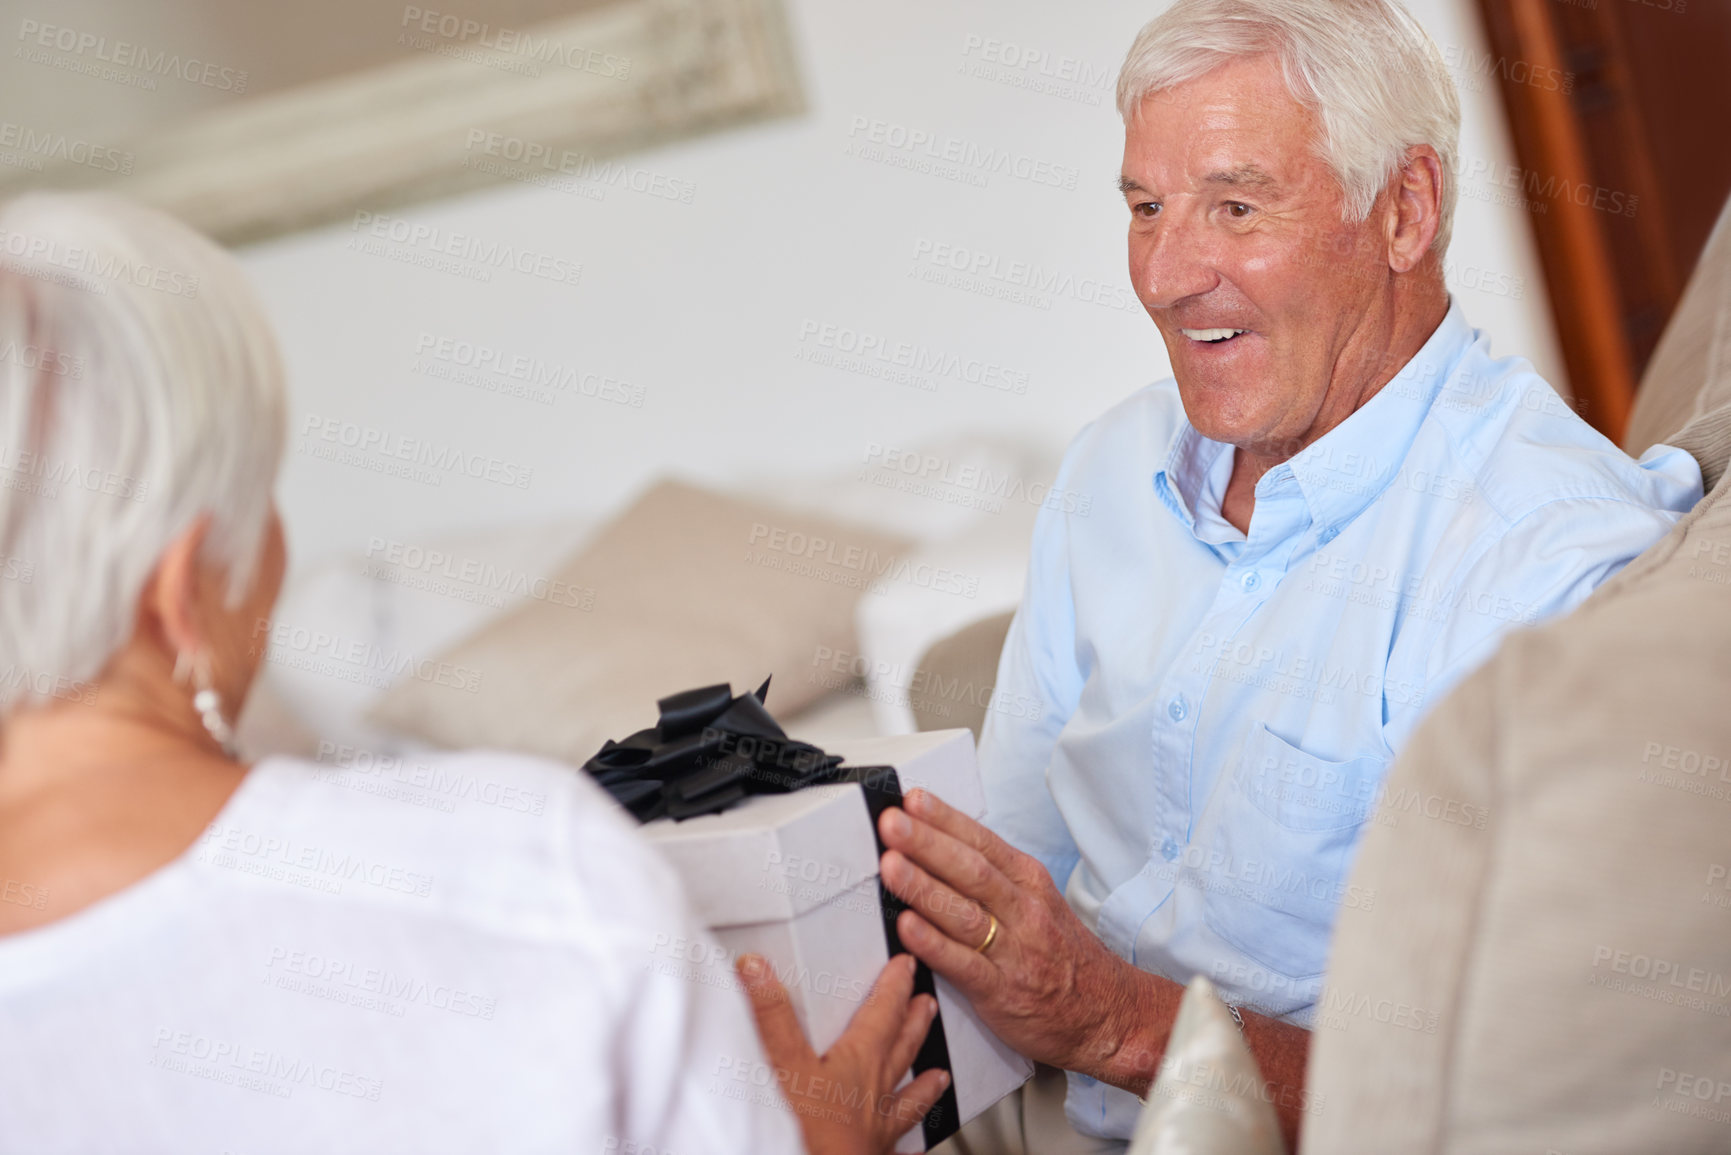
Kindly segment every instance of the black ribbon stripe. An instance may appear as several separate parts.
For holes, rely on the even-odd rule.
[[[879,855],[885,850],[876,826],[884,810],[902,805],[900,780],[893,766],[841,767],[842,757],[789,738],[765,709],[768,680],[753,694],[733,697],[730,685],[722,684],[685,691],[659,700],[659,723],[618,742],[610,740],[583,767],[622,805],[643,823],[667,816],[676,820],[725,811],[751,795],[788,793],[816,785],[851,783],[861,786]],[[960,1129],[954,1079],[921,1122],[927,1150]],[[915,1074],[934,1068],[949,1069],[949,1053],[940,1010],[912,1064]],[[890,958],[905,952],[896,929],[897,917],[908,906],[888,890],[879,875],[877,882],[885,937]],[[935,977],[917,958],[913,992],[936,996]]]
[[[878,819],[886,809],[901,806],[903,797],[898,775],[892,766],[843,769],[841,780],[856,782],[862,787],[880,859],[887,848],[878,833]],[[958,1131],[961,1123],[953,1078],[933,1107],[924,1115],[922,1124],[927,1151]],[[933,1068],[951,1069],[941,1010],[934,1017],[931,1027],[913,1061],[913,1070],[916,1075]],[[905,952],[896,927],[899,914],[909,906],[889,890],[879,875],[877,881],[887,948],[890,958]],[[935,978],[928,966],[917,958],[913,993],[930,995],[936,1000]]]

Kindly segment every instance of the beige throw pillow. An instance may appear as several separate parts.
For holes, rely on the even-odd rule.
[[[835,655],[854,651],[855,603],[877,584],[921,579],[902,559],[911,543],[890,535],[666,480],[654,486],[551,577],[549,593],[493,620],[438,657],[433,677],[405,677],[373,709],[372,720],[447,747],[492,747],[532,752],[580,764],[605,742],[656,722],[656,699],[681,690],[725,681],[740,693],[774,674],[768,705],[777,716],[788,716],[827,692]]]
[[[1638,390],[1623,446],[1638,457],[1651,445],[1661,442],[1685,447],[1701,460],[1711,489],[1731,452],[1731,443],[1722,438],[1708,441],[1695,437],[1689,445],[1678,439],[1680,431],[1693,424],[1695,435],[1703,432],[1698,419],[1731,406],[1731,203],[1728,199],[1691,275],[1689,283],[1648,364]]]

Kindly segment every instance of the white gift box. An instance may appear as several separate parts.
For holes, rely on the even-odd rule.
[[[854,783],[813,787],[790,794],[754,796],[727,811],[677,822],[664,818],[641,828],[680,874],[697,917],[708,926],[731,959],[750,952],[766,957],[787,988],[796,1014],[816,1050],[823,1052],[840,1036],[890,957],[879,896],[877,843],[862,787]],[[903,791],[923,787],[976,820],[985,810],[970,731],[948,730],[832,743],[827,752],[843,755],[845,767],[893,766]],[[965,1123],[1027,1081],[1033,1064],[1000,1041],[982,1024],[967,1001],[940,976],[933,976],[959,1120]],[[926,1151],[929,1136],[917,1125],[898,1143],[898,1152]]]

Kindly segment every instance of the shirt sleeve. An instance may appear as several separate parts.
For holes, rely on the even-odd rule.
[[[797,1155],[805,1150],[798,1120],[780,1091],[778,1074],[762,1048],[746,996],[733,971],[734,953],[721,945],[694,917],[678,876],[600,792],[579,779],[587,804],[576,808],[567,848],[587,948],[585,970],[567,981],[587,982],[601,992],[608,1022],[571,1024],[573,1030],[605,1031],[609,1129],[590,1150],[619,1155]]]
[[[979,761],[987,804],[986,825],[1010,844],[1042,861],[1061,890],[1078,860],[1078,851],[1047,786],[1046,774],[1059,735],[1076,708],[1086,678],[1077,661],[1074,606],[1069,571],[1068,512],[1043,507],[1036,520],[1025,592],[1011,623],[999,661],[995,688],[982,730]],[[1053,487],[1069,490],[1068,459]]]
[[[1506,633],[1519,627],[1536,625],[1573,610],[1601,585],[1666,534],[1682,515],[1681,510],[1658,508],[1631,501],[1603,499],[1566,499],[1550,502],[1523,516],[1495,539],[1465,571],[1464,576],[1445,590],[1447,616],[1427,666],[1425,684],[1415,695],[1420,706],[1398,723],[1391,718],[1391,744],[1398,750],[1422,716],[1468,674],[1489,659]]]
[[[616,1033],[619,1137],[617,1152],[665,1153],[712,1152],[718,1155],[798,1155],[806,1150],[796,1116],[780,1092],[778,1074],[761,1047],[746,999],[733,976],[731,955],[693,923],[640,973]]]

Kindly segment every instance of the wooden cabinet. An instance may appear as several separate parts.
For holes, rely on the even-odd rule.
[[[1731,187],[1731,0],[1479,0],[1519,162],[1521,191],[1532,220],[1572,389],[1587,419],[1615,440],[1623,432],[1637,382]],[[1537,83],[1534,78],[1560,77],[1560,83]]]

